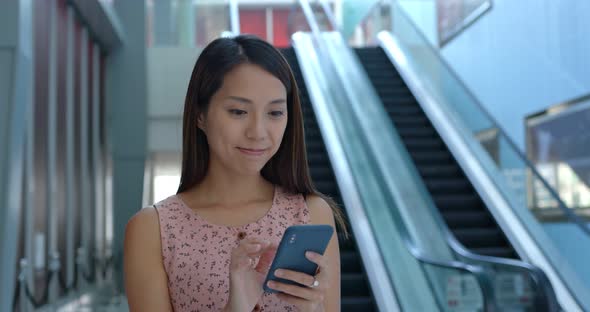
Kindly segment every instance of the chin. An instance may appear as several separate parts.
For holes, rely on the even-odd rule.
[[[259,176],[262,169],[262,167],[258,168],[259,167],[255,168],[249,167],[248,168],[244,167],[243,168],[239,168],[237,171],[238,175],[243,176]]]
[[[252,175],[259,175],[262,169],[263,169],[267,162],[261,162],[234,162],[232,166],[233,167],[235,171],[237,171],[239,175],[249,176]]]

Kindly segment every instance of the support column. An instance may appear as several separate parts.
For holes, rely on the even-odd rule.
[[[125,44],[113,52],[108,59],[106,84],[108,136],[112,145],[113,177],[113,235],[114,271],[118,288],[123,291],[123,249],[124,233],[127,222],[142,206],[143,179],[147,145],[146,140],[147,98],[146,73],[145,10],[145,1],[115,1],[113,5],[126,35]]]
[[[11,311],[14,292],[17,287],[16,281],[17,273],[16,267],[22,208],[21,202],[24,152],[25,130],[31,105],[31,85],[33,85],[32,34],[32,4],[30,0],[5,0],[0,2],[0,147],[0,213],[0,311]]]

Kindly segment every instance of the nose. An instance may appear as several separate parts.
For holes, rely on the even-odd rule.
[[[263,118],[259,116],[256,116],[252,117],[248,124],[246,131],[246,135],[248,139],[257,140],[261,140],[265,138],[266,134],[266,124],[264,118]]]

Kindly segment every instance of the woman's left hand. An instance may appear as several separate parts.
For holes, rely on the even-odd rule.
[[[268,281],[268,287],[281,292],[276,295],[282,300],[297,306],[300,311],[311,312],[320,312],[324,311],[324,299],[326,295],[326,290],[330,288],[328,275],[328,270],[326,266],[327,262],[326,258],[322,255],[312,252],[306,252],[306,258],[318,265],[318,273],[314,276],[299,272],[285,269],[277,269],[274,274],[279,278],[293,281],[305,286],[292,285],[274,281]],[[318,281],[320,285],[312,287],[314,281]]]

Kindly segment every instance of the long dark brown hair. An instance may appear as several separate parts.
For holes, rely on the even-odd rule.
[[[306,196],[313,194],[322,197],[331,207],[340,231],[348,238],[348,233],[342,212],[331,198],[317,191],[310,176],[307,160],[303,124],[303,118],[298,89],[291,68],[280,52],[270,44],[255,36],[249,35],[242,35],[230,38],[220,38],[213,41],[202,51],[193,69],[187,91],[184,108],[183,121],[183,138],[182,171],[178,193],[183,192],[201,183],[207,174],[209,162],[209,147],[205,133],[197,125],[197,121],[201,114],[206,114],[212,97],[221,87],[226,74],[240,64],[247,63],[259,66],[280,80],[286,88],[288,119],[284,137],[277,152],[266,164],[261,171],[261,175],[268,181],[292,193],[300,193]]]

